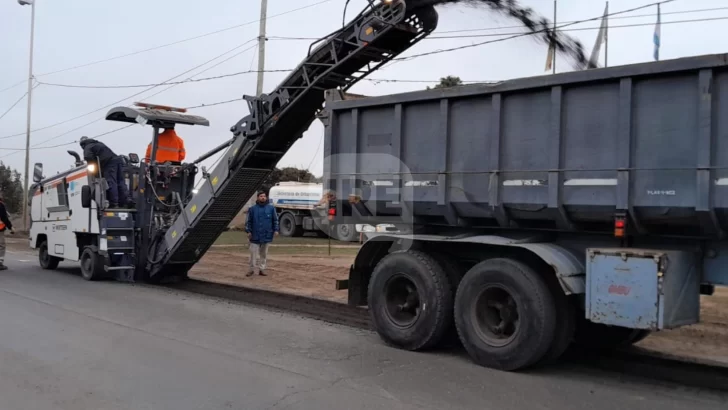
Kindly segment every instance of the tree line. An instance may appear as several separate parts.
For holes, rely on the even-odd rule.
[[[2,198],[9,213],[19,213],[21,209],[23,200],[23,182],[21,177],[22,175],[16,170],[11,168],[0,162],[0,197]]]
[[[294,167],[285,167],[280,169],[276,167],[264,182],[261,189],[267,192],[279,182],[297,182],[318,183],[322,183],[322,178],[317,177],[306,169],[301,169]]]

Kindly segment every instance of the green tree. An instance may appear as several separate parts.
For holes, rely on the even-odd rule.
[[[21,174],[0,162],[0,193],[5,203],[7,208],[10,213],[19,213],[22,206],[23,196],[23,188]]]
[[[294,167],[286,167],[281,169],[277,168],[270,174],[268,178],[264,181],[262,189],[267,191],[276,184],[280,182],[287,182],[291,181],[298,182],[320,182],[320,179],[307,170]]]
[[[457,76],[448,76],[446,77],[442,77],[437,85],[434,86],[434,89],[449,88],[463,85],[462,80]],[[428,85],[427,90],[432,89]]]

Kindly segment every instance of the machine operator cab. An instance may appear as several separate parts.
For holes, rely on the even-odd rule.
[[[156,160],[159,143],[160,129],[173,128],[178,124],[209,126],[209,121],[203,117],[186,114],[186,109],[160,105],[136,102],[133,107],[115,107],[106,114],[106,120],[152,126],[153,131],[151,145],[151,158],[149,162],[141,162],[137,154],[131,154],[127,157],[122,156],[125,163],[124,172],[132,203],[138,205],[142,197],[148,198],[156,211],[168,213],[171,208],[179,208],[188,202],[192,195],[197,168],[194,164],[165,162],[160,164]],[[89,163],[89,186],[87,196],[98,204],[107,204],[105,181],[98,172],[98,168]],[[88,201],[84,201],[84,206],[91,206]],[[137,205],[134,210],[140,210]]]

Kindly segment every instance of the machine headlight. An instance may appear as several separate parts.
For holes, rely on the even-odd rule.
[[[87,164],[87,169],[88,173],[93,174],[97,173],[96,172],[96,164],[92,163],[88,163],[90,164]]]
[[[195,189],[192,190],[192,194],[195,195],[199,192],[199,190],[195,188]]]

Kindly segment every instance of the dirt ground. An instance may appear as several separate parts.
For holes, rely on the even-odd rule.
[[[249,257],[246,248],[237,247],[235,248],[219,248],[208,252],[190,273],[190,277],[203,280],[290,293],[346,303],[347,291],[335,291],[335,280],[348,278],[348,269],[353,259],[353,253],[338,253],[328,256],[326,248],[316,248],[322,251],[320,256],[311,256],[309,252],[302,254],[292,253],[282,247],[270,247],[266,278],[258,275],[246,278],[245,274],[248,270]]]
[[[338,249],[339,253],[328,257],[325,247],[317,256],[311,256],[311,249],[301,250],[301,254],[297,254],[297,249],[282,247],[271,247],[267,272],[269,276],[265,277],[257,276],[245,277],[248,265],[247,249],[243,246],[234,248],[220,248],[210,251],[192,271],[190,276],[197,279],[236,285],[290,293],[345,303],[347,295],[345,290],[335,290],[335,280],[347,278],[349,267],[353,260],[354,253]],[[718,287],[714,296],[702,296],[701,323],[674,330],[655,332],[636,346],[670,355],[719,362],[728,366],[728,289]]]

